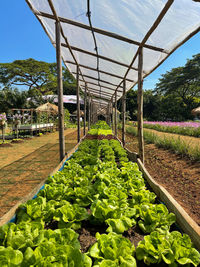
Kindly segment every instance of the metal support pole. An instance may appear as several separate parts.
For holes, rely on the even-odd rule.
[[[86,89],[87,85],[85,84],[84,99],[84,136],[86,133],[86,112],[87,98],[87,94]]]
[[[137,98],[138,104],[138,137],[139,153],[139,157],[144,164],[144,148],[143,129],[143,79],[142,75],[143,67],[143,50],[142,46],[139,50],[138,58],[139,56],[138,63],[138,100]]]
[[[76,92],[77,98],[77,141],[79,144],[81,132],[79,131],[81,130],[80,125],[80,105],[79,90],[79,68],[77,65],[77,74],[76,78],[77,84]]]
[[[115,135],[117,138],[117,91],[115,91],[115,112],[114,121]]]
[[[62,161],[65,156],[65,148],[64,129],[64,119],[63,100],[63,91],[62,72],[62,66],[61,51],[61,47],[60,28],[60,24],[57,20],[56,22],[56,49],[57,67],[57,73],[58,91],[58,112],[59,130],[59,139],[60,157],[60,161]]]
[[[123,84],[123,90],[122,105],[122,143],[124,147],[125,145],[125,120],[126,104],[126,82],[124,79]]]
[[[92,98],[88,97],[88,132],[90,130],[91,120],[90,121],[91,118],[91,114],[90,116],[91,112],[91,99]]]

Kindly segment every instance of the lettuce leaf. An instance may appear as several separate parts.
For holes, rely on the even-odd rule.
[[[134,247],[129,240],[113,232],[112,232],[108,234],[104,234],[100,235],[98,232],[96,235],[97,241],[89,250],[89,255],[93,258],[95,262],[94,266],[124,266],[130,267],[128,266],[136,267],[136,262],[134,256],[133,258],[135,249]]]

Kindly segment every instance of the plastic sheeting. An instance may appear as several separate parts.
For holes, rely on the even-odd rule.
[[[163,0],[90,0],[90,16],[93,27],[117,34],[138,42],[141,42],[153,24],[168,1]],[[157,51],[144,47],[143,52],[143,77],[145,77],[150,73],[191,34],[200,29],[200,3],[190,0],[174,0],[164,17],[145,43],[146,44],[163,49],[163,51]],[[113,74],[122,78],[112,76],[86,68],[80,67],[81,73],[85,75],[84,80],[79,83],[84,92],[85,82],[88,84],[88,91],[92,94],[96,90],[96,94],[103,97],[103,93],[107,94],[106,98],[110,99],[117,87],[123,80],[123,78],[138,48],[138,45],[130,43],[95,32],[97,47],[99,55],[114,60],[124,65],[117,64],[101,58],[99,58],[99,70]],[[55,9],[58,17],[69,19],[89,26],[89,22],[87,14],[87,0],[52,0]],[[96,55],[94,40],[91,31],[80,27],[61,22],[61,26],[70,46],[84,50]],[[55,18],[48,18],[44,16],[41,12],[53,15],[52,11],[47,0],[26,0],[29,5],[42,24],[55,47]],[[78,64],[87,66],[93,69],[97,69],[97,57],[72,49],[74,55]],[[66,63],[65,61],[75,62],[67,47],[62,46],[62,58],[70,72],[76,72],[76,64]],[[138,75],[137,70],[131,69],[126,78],[132,81],[126,81],[126,91],[131,88],[137,83]],[[138,57],[131,67],[138,69]],[[116,95],[118,100],[122,95],[122,88],[119,88],[120,92]],[[105,104],[105,100],[95,100],[96,104],[99,101]],[[60,40],[65,43],[63,36]],[[80,74],[80,79],[83,79]]]

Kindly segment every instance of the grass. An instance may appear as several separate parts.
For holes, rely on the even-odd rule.
[[[167,136],[161,137],[152,132],[144,131],[144,139],[146,143],[151,143],[156,145],[157,147],[166,149],[170,150],[175,153],[180,155],[189,157],[191,159],[196,161],[200,161],[200,150],[199,146],[192,147],[187,141],[187,143],[180,139],[180,137],[176,138],[172,137],[165,137]],[[128,133],[136,137],[137,135],[137,128],[129,126],[129,127],[126,128],[126,133]]]

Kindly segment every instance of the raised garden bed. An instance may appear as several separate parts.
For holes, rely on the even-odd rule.
[[[13,146],[9,143],[0,143],[0,147],[11,147]]]
[[[114,139],[116,140],[116,137],[115,136],[110,134],[108,135],[95,135],[87,134],[85,138],[85,139],[92,140],[101,140],[105,139],[109,140]]]
[[[22,263],[28,266],[50,266],[55,262],[61,266],[67,266],[66,264],[79,267],[102,266],[128,266],[135,267],[137,257],[137,266],[146,266],[145,263],[154,266],[165,266],[172,263],[176,266],[190,262],[196,267],[200,261],[200,254],[194,249],[188,236],[175,231],[169,231],[175,220],[175,216],[167,211],[166,207],[162,204],[157,203],[155,194],[148,190],[137,164],[129,162],[125,151],[116,140],[86,140],[80,145],[78,150],[66,164],[65,168],[59,173],[54,174],[54,177],[49,177],[45,186],[35,199],[29,201],[20,207],[17,214],[17,224],[10,224],[1,229],[2,237],[1,242],[5,247],[5,255],[8,255],[8,243],[13,249],[9,248],[12,253],[13,257],[18,256],[18,267]],[[12,229],[14,239],[7,239],[7,233]],[[177,254],[177,250],[183,252]],[[21,241],[16,243],[15,239]]]

